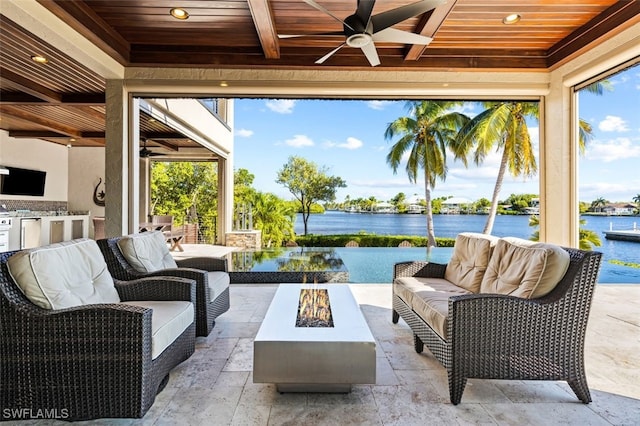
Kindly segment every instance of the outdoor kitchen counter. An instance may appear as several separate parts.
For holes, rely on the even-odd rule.
[[[71,239],[88,237],[89,227],[89,214],[70,214],[70,212],[61,212],[62,215],[56,214],[59,212],[10,212],[9,217],[12,217],[12,225],[9,234],[9,250],[18,250],[22,248],[21,243],[25,236],[23,229],[23,224],[29,223],[36,228],[37,233],[39,223],[39,237],[34,245],[40,246],[58,242],[71,240]]]

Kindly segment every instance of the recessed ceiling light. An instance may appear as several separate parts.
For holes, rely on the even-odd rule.
[[[156,122],[156,119],[152,117],[150,117],[148,121],[149,122],[151,123]]]
[[[42,64],[46,64],[50,61],[45,57],[40,55],[32,55],[31,58],[33,61]]]
[[[174,18],[182,20],[185,20],[189,18],[189,14],[185,9],[179,8],[171,8],[170,13]]]
[[[71,138],[70,137],[69,142],[74,142],[77,140],[75,138]]]
[[[225,81],[221,81],[223,82],[220,82],[220,86],[223,87],[227,87],[228,85],[229,84]]]
[[[507,25],[516,23],[520,21],[521,19],[521,15],[517,14],[511,14],[509,15],[508,15],[502,20],[503,24],[507,24]]]

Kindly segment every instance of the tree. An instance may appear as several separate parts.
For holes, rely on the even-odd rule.
[[[603,207],[609,202],[604,198],[602,196],[591,202],[591,207],[594,212],[601,212]]]
[[[326,167],[319,167],[314,163],[297,156],[290,156],[287,163],[278,172],[276,182],[281,184],[287,188],[301,204],[303,222],[304,226],[304,235],[308,234],[308,222],[311,211],[311,207],[314,202],[321,201],[334,201],[337,188],[347,187],[345,181],[339,177],[328,176]]]
[[[462,128],[457,137],[454,152],[460,155],[465,155],[472,150],[475,164],[481,164],[486,156],[496,147],[503,152],[493,193],[488,218],[482,233],[491,234],[497,212],[499,195],[507,168],[512,176],[532,177],[537,173],[537,166],[529,132],[527,127],[526,118],[538,119],[538,103],[524,102],[489,102],[484,104],[487,109],[475,117]]]
[[[579,150],[580,154],[584,155],[586,151],[586,145],[593,137],[593,130],[591,124],[582,118],[579,118],[579,132],[578,136]],[[603,95],[605,91],[613,91],[613,84],[608,80],[601,80],[585,86],[582,90],[586,92],[598,95]]]
[[[601,246],[602,244],[601,240],[599,236],[596,232],[583,228],[582,225],[586,225],[586,220],[580,219],[579,223],[581,227],[579,229],[579,249],[588,251],[592,250],[594,246]],[[532,215],[529,220],[529,226],[537,228],[539,227],[539,217],[536,215]],[[539,230],[536,229],[529,240],[535,241],[539,241]]]
[[[199,216],[210,215],[215,215],[217,207],[217,164],[209,162],[153,162],[151,169],[151,214],[162,215],[174,215],[176,224],[182,224],[185,219],[193,223],[197,223]]]
[[[271,193],[254,192],[251,203],[252,207],[253,220],[254,228],[262,231],[262,242],[267,247],[281,247],[285,241],[294,240],[295,236],[294,225],[296,212],[294,206]]]
[[[636,205],[640,207],[640,193],[638,194],[637,195],[632,198],[634,199],[632,199],[635,204],[636,202]]]
[[[385,132],[385,137],[388,141],[399,136],[387,155],[387,163],[392,167],[394,174],[404,159],[405,153],[409,153],[405,168],[410,181],[416,183],[419,169],[424,170],[426,209],[427,233],[427,247],[433,247],[437,245],[435,238],[431,197],[431,189],[435,187],[437,179],[445,180],[447,171],[446,158],[446,148],[454,142],[457,131],[468,121],[468,117],[461,113],[452,111],[451,108],[460,103],[445,101],[408,101],[406,106],[410,115],[398,118],[389,124]]]

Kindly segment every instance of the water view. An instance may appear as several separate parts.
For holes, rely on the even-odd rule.
[[[309,220],[309,234],[341,234],[365,232],[392,235],[426,235],[425,215],[375,214],[357,214],[334,211],[329,211],[324,214],[311,216]],[[451,249],[439,248],[431,253],[428,260],[426,248],[337,248],[338,253],[349,270],[350,282],[391,282],[393,264],[400,261],[417,260],[427,260],[443,263],[447,262],[451,254]],[[593,248],[603,253],[603,260],[599,283],[640,283],[640,269],[611,263],[611,260],[640,264],[640,243],[621,241],[605,240],[603,232],[610,229],[632,229],[635,222],[640,225],[640,218],[624,216],[582,216],[586,223],[584,227],[597,233],[602,241],[602,246]],[[434,215],[434,226],[437,237],[455,238],[459,232],[481,232],[486,220],[486,216],[478,215]],[[535,228],[528,226],[529,216],[498,215],[492,233],[499,237],[510,236],[529,239]],[[300,216],[296,219],[295,230],[297,234],[303,234],[303,224]]]

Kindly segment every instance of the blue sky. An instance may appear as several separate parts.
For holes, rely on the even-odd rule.
[[[386,162],[386,156],[393,142],[384,139],[386,126],[395,119],[408,114],[403,101],[353,101],[237,99],[235,103],[235,168],[245,168],[255,175],[254,186],[258,190],[274,193],[286,199],[293,198],[286,189],[275,182],[278,170],[286,163],[289,156],[296,155],[328,168],[328,173],[346,180],[347,187],[338,190],[337,200],[342,202],[347,194],[352,198],[375,196],[379,200],[388,200],[401,191],[409,197],[417,193],[422,199],[424,192],[423,180],[410,184],[403,166],[395,175]],[[601,96],[582,93],[580,97],[580,116],[590,122],[594,131],[594,139],[588,143],[585,156],[580,160],[580,200],[589,201],[601,197],[611,201],[629,201],[640,192],[640,70],[639,66],[610,78],[614,89]],[[449,168],[446,181],[439,181],[432,193],[434,197],[447,196],[465,197],[474,200],[484,197],[491,199],[501,153],[492,153],[479,168],[471,165],[467,168],[448,155]],[[538,176],[524,180],[507,176],[499,198],[505,199],[512,193],[538,193]],[[482,111],[478,104],[468,104],[460,109],[470,117]],[[538,152],[538,123],[529,123],[530,134]]]

